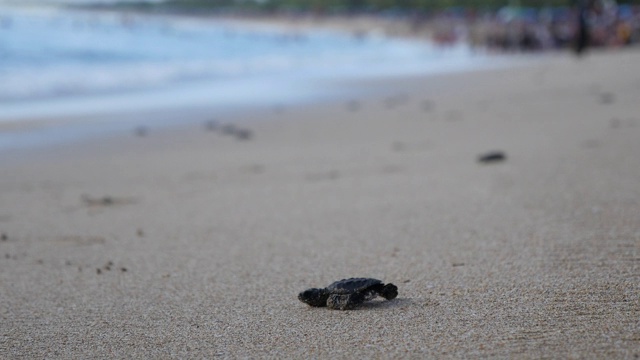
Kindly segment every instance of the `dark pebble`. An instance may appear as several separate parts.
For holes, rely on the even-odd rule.
[[[0,240],[5,241],[9,240],[8,239],[8,235],[4,233],[3,232],[0,236]]]
[[[86,195],[82,195],[81,197],[82,201],[88,205],[92,206],[93,205],[111,205],[115,202],[113,198],[109,196],[105,196],[101,198],[91,198],[90,196]]]
[[[502,162],[506,160],[506,154],[500,151],[492,151],[479,156],[478,161],[482,163],[493,163]]]
[[[97,267],[96,272],[99,276],[102,272],[103,271],[99,268],[98,269]]]

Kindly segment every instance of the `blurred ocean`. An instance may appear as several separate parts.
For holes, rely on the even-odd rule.
[[[394,64],[400,59],[415,59],[429,57],[429,49],[409,43],[378,38],[356,39],[345,35],[327,32],[300,33],[296,34],[270,29],[248,29],[204,20],[150,17],[110,13],[88,12],[36,8],[32,9],[0,9],[0,101],[7,101],[46,97],[149,88],[182,82],[206,79],[212,81],[233,78],[245,78],[260,75],[284,75],[308,71],[322,73],[358,68],[363,64],[380,66]]]
[[[392,39],[381,36],[356,37],[349,34],[320,30],[299,32],[271,27],[242,25],[215,20],[180,17],[139,15],[97,11],[81,11],[52,6],[15,6],[0,2],[0,119],[37,115],[38,109],[49,114],[56,109],[61,113],[81,103],[85,112],[99,106],[101,100],[113,102],[102,106],[125,108],[196,104],[200,102],[258,101],[266,95],[299,95],[305,91],[299,88],[284,90],[294,81],[419,72],[433,72],[473,67],[487,61],[462,45],[444,50],[422,42]],[[251,81],[262,86],[252,87]]]

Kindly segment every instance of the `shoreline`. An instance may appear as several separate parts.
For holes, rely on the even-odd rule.
[[[232,124],[247,116],[252,117],[259,113],[277,113],[289,108],[315,107],[334,103],[340,99],[366,99],[398,96],[378,85],[371,87],[362,84],[377,84],[389,81],[397,83],[405,79],[411,80],[418,78],[427,81],[436,78],[486,72],[495,72],[514,67],[528,67],[545,60],[539,57],[511,58],[495,58],[494,63],[478,63],[474,66],[425,71],[401,71],[394,73],[360,75],[344,78],[335,76],[312,78],[304,86],[302,92],[298,87],[305,82],[284,82],[260,84],[260,88],[265,86],[264,96],[256,98],[249,102],[234,94],[240,94],[245,82],[230,82],[231,86],[226,87],[230,95],[215,101],[205,101],[203,96],[211,86],[200,87],[196,84],[183,84],[176,89],[154,90],[135,92],[118,92],[108,96],[92,95],[26,103],[26,105],[16,107],[17,111],[6,111],[0,119],[0,150],[43,148],[71,143],[82,143],[102,137],[120,136],[135,132],[137,128],[160,129],[198,126],[210,121],[225,118]],[[182,103],[176,103],[172,97],[190,98]],[[546,54],[547,58],[563,58],[563,54]],[[84,98],[91,100],[79,106],[74,104]],[[141,117],[149,120],[140,121]]]

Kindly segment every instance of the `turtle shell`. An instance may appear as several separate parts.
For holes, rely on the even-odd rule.
[[[335,282],[331,284],[326,288],[330,293],[335,294],[350,294],[365,291],[372,286],[382,284],[382,281],[376,279],[370,278],[351,278],[347,279],[343,279]]]

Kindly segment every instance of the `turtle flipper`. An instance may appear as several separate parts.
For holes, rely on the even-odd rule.
[[[334,294],[330,295],[328,299],[326,304],[329,309],[340,310],[350,310],[364,302],[365,298],[364,294],[360,293],[355,293],[351,294]]]

